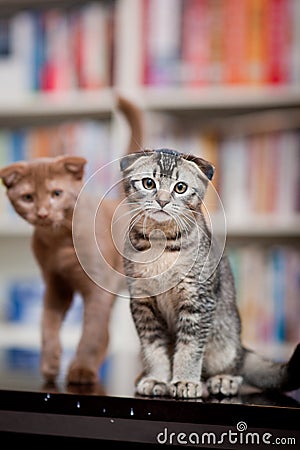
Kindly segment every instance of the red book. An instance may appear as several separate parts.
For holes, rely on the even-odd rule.
[[[67,14],[65,11],[58,9],[51,9],[44,14],[45,32],[45,62],[42,74],[42,90],[55,91],[67,90],[73,87],[73,80],[74,74],[73,63],[71,53],[70,31]]]
[[[210,83],[222,83],[224,80],[224,38],[227,31],[224,27],[224,18],[225,2],[221,0],[209,0],[209,12],[208,10],[209,18],[209,37],[210,47],[209,80]]]
[[[142,83],[146,85],[152,84],[151,83],[150,70],[151,58],[148,47],[148,38],[150,30],[150,0],[143,0],[142,13],[142,17],[143,41],[142,45],[143,53],[142,51],[143,56],[142,69]]]
[[[190,86],[200,86],[209,82],[210,50],[210,37],[208,9],[208,0],[186,0],[183,2],[182,39],[182,53],[183,75],[184,83]]]
[[[224,83],[244,83],[247,79],[246,47],[247,31],[246,33],[247,19],[247,2],[239,0],[227,0],[224,3]]]
[[[86,89],[98,89],[109,85],[110,72],[109,59],[109,53],[110,49],[107,41],[108,35],[108,26],[109,12],[104,4],[100,3],[92,3],[84,6],[80,13],[79,34],[79,42],[78,49],[80,53],[79,59],[81,64],[79,68],[79,87]]]
[[[267,13],[267,8],[268,0],[244,0],[247,4],[247,47],[246,51],[247,65],[247,82],[255,84],[260,84],[265,82],[266,78],[266,26],[269,20]]]
[[[292,47],[291,36],[292,19],[291,18],[291,3],[287,0],[268,0],[267,5],[267,10],[266,39],[267,46],[266,59],[266,81],[269,83],[285,83],[289,81],[290,77],[290,67]]]

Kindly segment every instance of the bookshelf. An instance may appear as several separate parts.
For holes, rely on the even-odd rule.
[[[238,87],[232,86],[209,86],[207,87],[197,88],[197,90],[190,88],[179,88],[170,87],[166,88],[160,87],[150,87],[144,88],[139,96],[144,100],[145,106],[148,110],[159,111],[179,111],[177,110],[199,112],[209,110],[217,111],[228,110],[233,110],[237,113],[249,110],[262,110],[267,108],[298,107],[300,102],[300,90],[298,86],[283,86],[279,87],[261,86]]]
[[[299,56],[300,43],[298,30],[293,49],[293,79],[284,79],[271,83],[267,81],[235,83],[216,82],[193,86],[181,80],[169,83],[152,83],[143,79],[145,67],[145,36],[148,28],[143,26],[145,19],[143,9],[146,3],[161,3],[156,0],[116,0],[109,2],[100,1],[95,3],[114,5],[112,66],[113,72],[111,83],[95,88],[71,87],[67,89],[54,89],[23,91],[16,95],[0,88],[0,130],[12,130],[50,125],[56,126],[64,123],[86,121],[109,124],[110,155],[116,155],[126,149],[127,130],[115,107],[115,92],[119,92],[138,103],[144,112],[146,124],[146,138],[144,146],[162,146],[162,130],[166,140],[179,146],[183,141],[191,152],[196,151],[195,138],[181,136],[178,141],[172,135],[177,123],[188,124],[186,132],[215,133],[219,142],[234,136],[250,137],[259,134],[300,132],[300,69]],[[227,244],[235,249],[244,244],[267,247],[279,245],[296,248],[300,253],[300,213],[299,209],[283,216],[263,212],[237,216],[227,215]],[[30,254],[30,244],[31,228],[21,221],[3,214],[1,209],[0,226],[0,246],[10,254],[8,268],[4,256],[0,261],[0,267],[3,279],[15,271],[17,278],[32,275],[38,276],[38,269]],[[34,11],[42,7],[44,11],[61,6],[69,10],[78,6],[78,2],[70,0],[64,2],[35,0],[0,0],[0,10],[11,16],[25,10]],[[271,353],[275,353],[274,348],[284,348],[284,355],[291,346],[286,342],[263,342],[262,348]],[[295,8],[295,17],[299,17],[296,0],[288,0],[289,7]],[[21,251],[20,264],[15,264],[14,260]],[[0,193],[0,206],[4,193],[3,189]],[[169,40],[168,36],[160,35],[160,39]],[[179,0],[170,0],[177,4]],[[192,4],[193,0],[186,2]]]
[[[111,89],[106,88],[98,92],[82,92],[78,91],[59,93],[44,93],[24,94],[17,99],[2,99],[0,107],[0,126],[5,126],[28,123],[35,123],[43,121],[68,119],[90,117],[100,119],[111,119],[114,109],[114,97]]]

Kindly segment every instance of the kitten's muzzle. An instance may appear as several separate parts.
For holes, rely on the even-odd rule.
[[[43,220],[48,218],[49,214],[46,210],[42,211],[41,211],[37,213],[38,219],[39,219]]]
[[[158,191],[155,199],[156,201],[162,209],[169,203],[171,199],[170,194],[169,192],[161,189],[161,190]]]
[[[156,199],[156,201],[160,206],[162,209],[171,201],[167,200],[164,200]]]

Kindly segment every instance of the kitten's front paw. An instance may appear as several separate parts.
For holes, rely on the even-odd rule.
[[[198,398],[202,397],[202,383],[200,382],[184,381],[178,381],[176,382],[171,382],[169,386],[169,392],[172,397],[179,398]]]
[[[75,362],[73,362],[70,367],[68,371],[67,378],[67,383],[70,384],[93,384],[97,382],[98,380],[98,376],[97,371],[83,365],[78,364]]]
[[[136,393],[140,395],[147,396],[166,396],[168,393],[168,387],[166,383],[150,378],[143,378],[137,383],[136,388]]]
[[[242,383],[243,379],[241,376],[236,376],[225,374],[214,376],[208,379],[207,384],[208,391],[214,395],[222,394],[220,395],[228,396],[237,395],[239,388]]]
[[[59,373],[60,365],[60,355],[54,354],[53,356],[52,354],[47,356],[43,355],[42,354],[41,367],[41,372],[46,382],[53,383],[54,383]]]

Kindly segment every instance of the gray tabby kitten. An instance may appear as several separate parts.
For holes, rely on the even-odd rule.
[[[288,363],[279,363],[268,360],[244,348],[240,342],[241,324],[236,302],[234,282],[228,259],[218,248],[212,237],[201,209],[207,186],[214,173],[213,165],[202,159],[167,149],[157,149],[133,154],[123,157],[120,164],[123,177],[125,196],[132,214],[132,218],[125,241],[124,252],[124,268],[129,287],[131,312],[140,341],[143,364],[143,371],[136,381],[136,392],[141,395],[152,396],[170,396],[180,398],[195,398],[203,396],[202,381],[206,381],[208,390],[211,394],[236,395],[243,381],[263,390],[274,389],[289,391],[300,387],[300,343]]]

